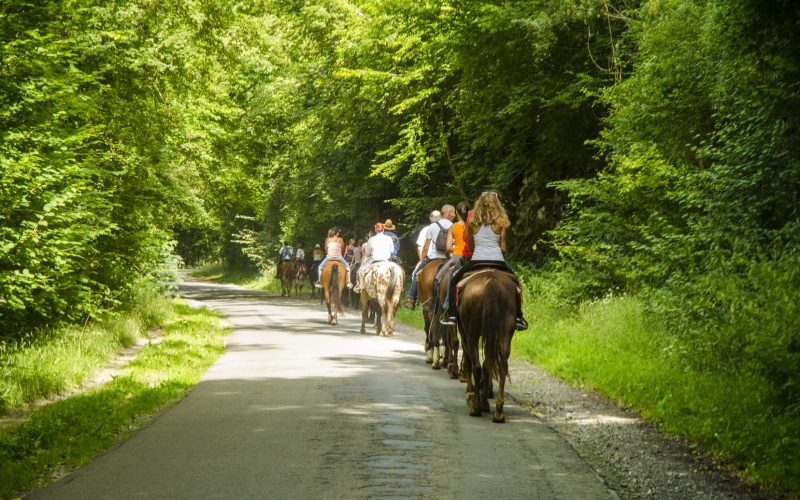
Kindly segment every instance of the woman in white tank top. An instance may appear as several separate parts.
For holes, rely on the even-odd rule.
[[[458,282],[465,273],[480,267],[498,267],[514,274],[513,270],[504,258],[503,252],[507,250],[506,235],[507,229],[510,225],[510,221],[496,191],[485,191],[476,202],[472,218],[469,222],[469,246],[473,253],[471,260],[467,261],[453,276],[450,282],[447,301],[449,305],[448,309],[441,319],[441,324],[452,325],[456,324],[456,307],[455,300],[450,299],[455,296],[455,289]],[[517,311],[516,326],[517,330],[527,329],[528,325],[523,316],[521,305],[521,299],[518,294],[517,301]]]

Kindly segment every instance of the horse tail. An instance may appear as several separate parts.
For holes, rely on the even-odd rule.
[[[502,339],[499,334],[506,323],[503,316],[509,314],[502,303],[503,291],[503,284],[494,276],[490,276],[486,281],[484,289],[484,296],[488,300],[484,300],[484,309],[482,330],[484,345],[484,377],[498,381],[505,376],[501,354],[500,343]]]
[[[394,265],[389,265],[389,277],[388,284],[386,292],[386,300],[391,302],[392,300],[397,283],[396,284],[397,279],[396,266]]]
[[[339,269],[339,265],[335,264],[332,266],[331,277],[331,297],[336,308],[337,312],[342,313],[341,298],[341,291],[339,287],[339,281],[338,277]]]

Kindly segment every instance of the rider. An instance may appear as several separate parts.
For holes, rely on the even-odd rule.
[[[431,223],[427,226],[426,239],[420,252],[420,261],[417,265],[412,274],[411,283],[404,306],[410,309],[414,309],[417,298],[417,282],[416,275],[432,260],[446,258],[445,252],[437,250],[435,243],[437,237],[440,231],[447,231],[452,224],[451,221],[455,214],[455,207],[446,203],[442,208],[441,212],[434,210],[430,216]]]
[[[363,281],[364,275],[371,264],[376,262],[387,261],[391,259],[394,243],[391,237],[385,233],[385,223],[377,222],[374,227],[375,235],[368,239],[366,249],[365,256],[365,260],[359,271],[355,291],[360,292],[361,290],[360,286]]]
[[[432,298],[434,303],[438,298],[439,285],[446,272],[449,272],[451,279],[453,275],[463,264],[463,256],[467,246],[465,236],[466,222],[468,214],[470,210],[469,204],[463,201],[456,205],[456,211],[457,221],[448,229],[447,248],[451,255],[449,261],[440,267],[433,283],[433,289]],[[448,307],[448,303],[446,299],[442,306],[445,311]],[[431,308],[429,312],[433,312],[433,304],[430,304]]]
[[[345,265],[347,272],[347,288],[353,287],[350,281],[350,268],[349,264],[342,255],[345,246],[339,230],[335,227],[328,230],[328,235],[325,241],[326,257],[323,259],[318,268],[318,279],[314,286],[321,289],[320,279],[324,268],[329,259],[335,259],[340,261]]]
[[[440,321],[444,325],[455,325],[457,320],[456,316],[457,312],[455,300],[449,300],[455,296],[457,284],[464,274],[481,266],[495,266],[503,268],[510,273],[514,274],[513,270],[505,260],[503,254],[507,247],[506,232],[510,225],[510,221],[496,191],[490,190],[482,193],[476,203],[472,217],[469,223],[469,245],[473,252],[472,258],[463,265],[451,278],[448,293],[449,306]],[[521,299],[518,292],[517,299],[516,330],[524,330],[528,328],[528,324],[523,315],[521,305]]]
[[[298,265],[299,264],[305,265],[305,255],[302,243],[297,243],[297,249],[295,255],[295,259]]]
[[[283,262],[292,260],[294,252],[293,248],[288,244],[288,241],[283,241],[283,246],[279,249],[278,256],[278,264],[276,267],[276,278],[280,278],[280,269]]]
[[[312,253],[312,261],[313,259],[312,268],[313,276],[315,276],[316,281],[319,281],[319,265],[324,257],[324,253],[321,248],[321,244],[317,243]]]
[[[400,246],[400,239],[395,232],[394,232],[396,228],[393,223],[392,219],[387,219],[384,223],[384,234],[388,236],[392,239],[393,243],[393,247],[391,255],[390,260],[397,261],[397,257],[399,252]]]

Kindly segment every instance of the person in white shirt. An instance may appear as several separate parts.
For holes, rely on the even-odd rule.
[[[374,225],[375,235],[369,238],[366,247],[363,265],[359,268],[357,283],[353,291],[360,292],[360,285],[367,270],[370,265],[375,262],[386,261],[390,260],[394,247],[394,242],[390,236],[384,234],[384,224],[379,222]]]
[[[430,218],[431,222],[425,229],[425,241],[420,252],[420,261],[412,273],[411,283],[404,306],[410,309],[414,309],[417,298],[417,283],[416,276],[431,260],[447,258],[446,253],[437,249],[435,243],[438,235],[441,230],[447,232],[452,223],[452,220],[455,215],[455,206],[447,204],[442,207],[441,212],[434,210],[431,214]]]

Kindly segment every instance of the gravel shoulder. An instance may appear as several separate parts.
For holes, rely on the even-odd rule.
[[[596,393],[577,389],[521,359],[512,359],[509,366],[511,382],[507,390],[513,398],[564,436],[573,447],[618,494],[622,499],[723,499],[752,500],[769,498],[719,466],[704,454],[701,448],[691,445],[681,438],[668,435],[656,426],[642,419],[636,412],[621,407],[613,401]]]

